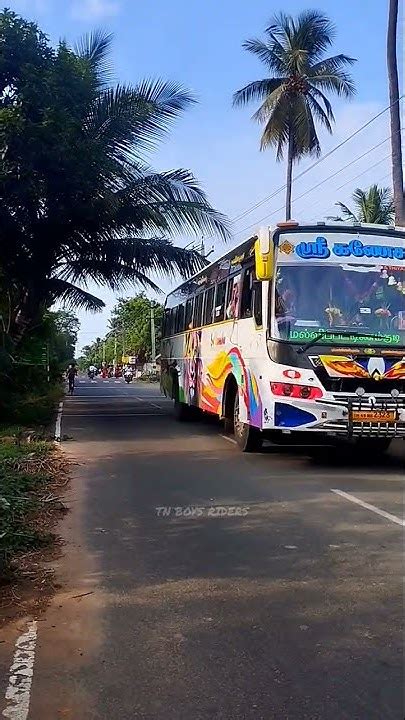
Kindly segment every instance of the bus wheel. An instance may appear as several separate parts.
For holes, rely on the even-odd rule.
[[[239,394],[236,392],[234,407],[234,414],[233,427],[235,439],[238,446],[243,452],[251,452],[260,451],[263,440],[262,434],[258,429],[253,427],[246,423],[241,422],[239,419]]]

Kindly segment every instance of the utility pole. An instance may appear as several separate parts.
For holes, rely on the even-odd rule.
[[[155,312],[154,306],[151,301],[150,312],[151,333],[152,363],[154,364],[156,360],[156,348],[155,327],[155,316],[154,312]]]
[[[105,363],[106,357],[106,344],[104,339],[103,344],[103,363]]]
[[[115,333],[114,338],[114,359],[113,363],[114,365],[114,369],[116,368],[117,364],[117,336]]]
[[[398,0],[389,0],[389,9],[387,39],[387,63],[389,87],[390,112],[392,176],[394,196],[395,218],[395,224],[401,226],[405,221],[405,209],[403,168],[402,161],[400,92],[399,84],[397,50],[398,40],[397,32],[399,5]]]
[[[47,378],[47,382],[50,383],[50,351],[49,340],[46,344],[46,362]]]

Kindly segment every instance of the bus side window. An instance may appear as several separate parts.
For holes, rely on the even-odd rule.
[[[243,279],[241,299],[240,318],[245,318],[252,317],[252,305],[253,283],[253,268],[246,268],[244,272]]]
[[[211,286],[205,293],[205,297],[204,320],[204,325],[208,325],[212,323],[213,305],[215,288]]]
[[[180,304],[177,308],[176,321],[176,328],[174,332],[179,333],[184,331],[184,305]]]
[[[226,280],[217,285],[216,291],[215,302],[214,318],[214,322],[220,322],[224,320],[225,303],[226,293]]]
[[[226,319],[235,319],[238,317],[239,303],[239,294],[240,274],[239,276],[229,278],[227,287],[226,300],[226,313],[225,315]]]
[[[258,327],[261,327],[263,323],[262,316],[262,282],[254,280],[253,285],[253,311],[255,322]]]
[[[203,324],[202,321],[203,294],[201,291],[195,298],[194,306],[193,325],[195,327],[199,327]]]
[[[175,334],[176,330],[176,325],[177,307],[175,307],[170,310],[170,326],[169,335],[171,336]]]
[[[188,330],[193,328],[193,304],[194,302],[193,298],[189,298],[186,303],[185,318],[185,330]]]
[[[162,329],[162,337],[166,337],[170,336],[170,309],[166,308],[164,312],[163,322]]]

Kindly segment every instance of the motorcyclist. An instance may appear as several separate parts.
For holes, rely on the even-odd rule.
[[[93,379],[97,373],[97,369],[94,365],[90,365],[88,369],[88,374],[89,378]]]
[[[75,379],[77,375],[77,370],[76,366],[74,362],[71,362],[66,372],[66,376],[68,380],[68,391],[69,395],[73,395],[74,391],[75,383]]]

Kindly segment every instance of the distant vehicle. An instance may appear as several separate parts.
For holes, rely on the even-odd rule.
[[[88,377],[92,380],[93,380],[98,371],[96,367],[94,365],[90,365],[88,369]]]
[[[126,383],[128,383],[132,382],[133,378],[133,374],[132,370],[128,369],[124,371],[124,379]]]
[[[161,386],[166,395],[173,398],[177,417],[183,421],[200,410],[218,415],[243,451],[259,449],[264,438],[296,442],[310,434],[312,439],[347,439],[360,450],[374,453],[386,450],[392,438],[405,436],[405,230],[387,226],[369,225],[323,224],[302,226],[292,221],[280,224],[272,230],[266,228],[197,274],[168,295],[165,306],[161,358]]]

